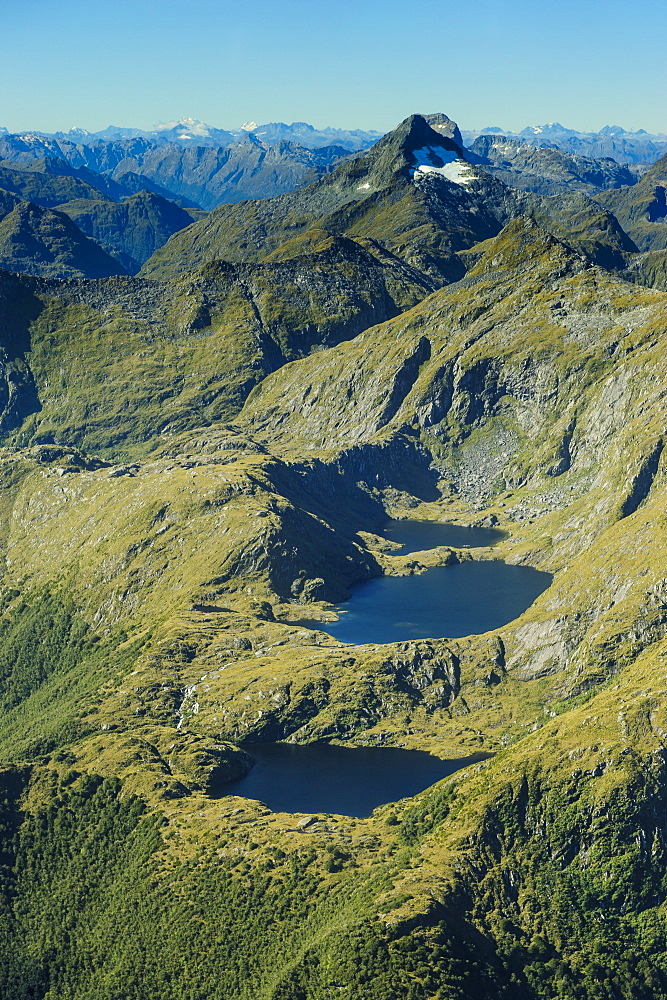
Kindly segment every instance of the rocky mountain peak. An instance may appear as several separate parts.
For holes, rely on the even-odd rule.
[[[620,135],[625,134],[627,130],[621,126],[617,125],[608,125],[599,130],[599,135]]]
[[[569,129],[558,122],[551,122],[540,125],[535,125],[527,126],[518,134],[522,136],[547,135],[562,133],[570,133],[574,131]]]
[[[379,151],[388,148],[400,149],[403,153],[410,153],[424,146],[441,145],[448,150],[452,150],[456,145],[450,137],[431,126],[424,116],[417,114],[413,114],[400,123],[395,129],[388,133],[375,145],[374,149]]]
[[[410,116],[398,125],[396,129],[384,136],[364,157],[372,170],[376,183],[387,183],[395,174],[411,175],[422,159],[418,154],[427,149],[437,156],[440,152],[442,162],[447,162],[454,158],[464,158],[461,148],[450,138],[430,126],[423,116],[416,114]]]
[[[451,139],[460,147],[464,146],[463,139],[458,124],[443,113],[428,114],[423,116],[426,122],[435,130],[444,136]]]

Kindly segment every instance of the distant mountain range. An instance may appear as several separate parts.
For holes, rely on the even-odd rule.
[[[74,127],[69,130],[50,133],[34,130],[16,135],[28,142],[34,137],[55,139],[82,145],[91,145],[101,142],[142,138],[155,144],[172,143],[187,148],[194,146],[228,146],[250,135],[254,135],[267,145],[284,141],[296,142],[310,149],[314,149],[333,144],[344,147],[347,151],[356,151],[367,147],[377,141],[384,134],[380,131],[346,130],[327,127],[320,130],[305,122],[294,122],[290,125],[280,122],[259,125],[254,122],[248,122],[235,129],[227,130],[218,128],[191,117],[158,124],[149,130],[109,125],[106,129],[92,133],[80,127]],[[6,136],[10,134],[6,128],[0,126],[0,136]]]
[[[109,128],[95,137],[76,129],[60,136],[31,133],[0,135],[0,266],[19,272],[58,278],[101,277],[117,274],[179,272],[181,255],[189,256],[194,238],[201,264],[213,260],[244,262],[254,246],[237,242],[238,225],[244,232],[255,227],[264,240],[278,245],[314,225],[342,236],[355,236],[357,223],[347,218],[347,206],[366,196],[376,182],[364,174],[366,157],[385,163],[388,136],[370,144],[371,150],[349,148],[371,134],[316,129],[304,123],[260,125],[248,121],[235,135],[190,119],[157,127],[152,135],[127,135],[134,130]],[[477,207],[465,224],[479,241],[516,214],[530,215],[542,225],[554,215],[550,196],[559,196],[558,218],[571,214],[567,228],[556,233],[606,267],[626,269],[628,252],[663,250],[667,245],[663,230],[667,138],[623,131],[614,125],[589,138],[600,146],[633,147],[637,159],[643,141],[645,162],[627,162],[628,156],[590,156],[561,148],[550,140],[565,136],[570,144],[583,144],[583,136],[556,123],[524,129],[521,135],[508,136],[495,126],[478,133],[464,132],[446,114],[426,114],[428,133],[440,136],[454,158],[478,170],[476,182],[488,186],[485,204],[495,204],[494,221],[484,223]],[[437,282],[463,272],[457,253],[468,244],[469,231],[454,238],[455,227],[446,222],[452,207],[441,203],[432,219],[432,198],[414,219],[416,239],[408,238],[407,215],[395,233],[390,203],[371,236]],[[456,165],[434,166],[428,157],[420,173],[460,171]],[[288,231],[273,231],[277,208],[289,221]],[[349,144],[316,145],[334,132]],[[427,228],[436,224],[437,238],[427,240]],[[443,226],[451,238],[443,242]]]
[[[502,135],[520,140],[531,145],[558,148],[567,152],[595,158],[611,157],[620,163],[653,163],[667,152],[667,133],[652,134],[643,129],[636,131],[629,131],[618,125],[608,125],[595,133],[580,132],[570,129],[558,122],[553,122],[541,125],[528,126],[517,133],[495,126],[488,126],[481,130],[463,131],[462,136],[466,145],[470,145],[480,135]]]
[[[80,146],[96,146],[101,143],[142,139],[153,145],[173,144],[182,148],[201,147],[227,147],[253,137],[266,146],[288,141],[312,150],[334,145],[348,152],[356,152],[368,147],[380,139],[383,133],[376,130],[348,130],[329,127],[319,129],[305,122],[258,124],[252,120],[232,129],[222,129],[190,117],[157,124],[150,130],[111,125],[95,133],[78,127],[52,133],[35,130],[11,134],[5,127],[0,127],[0,138],[9,136],[29,147],[41,146],[45,139]],[[488,126],[479,130],[464,130],[460,137],[465,145],[469,145],[480,135],[503,135],[521,140],[531,145],[556,147],[568,152],[596,158],[611,157],[622,163],[652,163],[667,151],[667,133],[650,133],[643,128],[633,132],[618,125],[606,125],[596,133],[573,130],[557,121],[538,125],[530,125],[517,132],[497,126]],[[38,155],[55,155],[44,151]]]

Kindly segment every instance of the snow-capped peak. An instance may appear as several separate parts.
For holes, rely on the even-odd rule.
[[[520,135],[537,135],[559,133],[568,133],[572,131],[558,122],[551,122],[540,125],[528,126],[521,131]]]
[[[153,131],[157,133],[180,130],[184,130],[191,134],[187,137],[196,136],[209,136],[215,129],[211,126],[197,119],[190,117],[187,117],[165,123],[160,123],[154,127]]]

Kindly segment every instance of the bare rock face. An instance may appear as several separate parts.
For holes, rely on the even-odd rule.
[[[552,148],[540,148],[513,137],[484,135],[476,138],[469,150],[478,157],[481,164],[506,183],[524,190],[546,195],[577,191],[594,196],[601,191],[634,185],[636,178],[627,167],[611,159],[598,160]]]
[[[462,136],[458,125],[444,113],[434,113],[432,114],[425,114],[423,117],[433,130],[450,139],[459,147],[463,149],[464,144]]]

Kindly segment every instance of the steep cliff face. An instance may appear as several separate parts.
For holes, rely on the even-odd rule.
[[[158,195],[144,189],[121,202],[99,198],[95,200],[69,199],[59,204],[59,210],[68,216],[86,236],[92,238],[122,262],[129,273],[136,273],[145,261],[175,233],[188,226],[203,213],[189,211]]]
[[[642,415],[649,438],[626,467],[639,466],[624,503],[628,512],[657,467],[661,404],[647,382],[639,389],[638,372],[658,371],[663,293],[639,290],[613,279],[537,227],[530,219],[511,223],[497,238],[477,247],[477,261],[463,281],[435,293],[405,315],[360,335],[352,342],[292,364],[268,377],[249,397],[240,420],[274,447],[347,449],[391,434],[408,433],[419,437],[433,455],[444,479],[469,500],[482,503],[506,489],[529,484],[555,494],[588,476],[599,481],[618,460],[608,447],[609,436],[632,451],[630,425]]]

